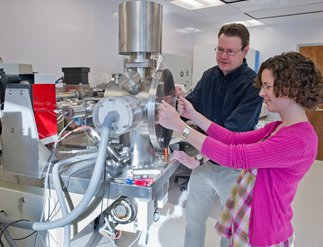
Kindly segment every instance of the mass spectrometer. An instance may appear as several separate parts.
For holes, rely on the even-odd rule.
[[[119,4],[119,54],[125,56],[123,73],[114,73],[111,79],[104,89],[90,89],[87,83],[68,83],[62,89],[56,90],[56,109],[48,109],[46,101],[40,110],[54,112],[58,115],[56,140],[50,143],[42,141],[37,130],[37,124],[26,125],[35,115],[35,104],[33,104],[33,91],[24,90],[26,86],[16,82],[15,86],[7,85],[2,122],[4,126],[2,140],[3,146],[13,138],[21,145],[21,150],[28,146],[28,142],[18,142],[28,138],[40,149],[50,151],[43,155],[39,155],[28,167],[24,166],[23,158],[12,158],[17,154],[6,149],[6,158],[3,162],[5,172],[16,173],[10,168],[12,159],[20,169],[15,175],[28,176],[45,184],[44,214],[31,213],[28,200],[18,192],[17,197],[21,209],[17,215],[5,208],[1,208],[0,219],[3,227],[2,234],[9,243],[16,244],[11,235],[15,234],[15,229],[25,229],[37,232],[31,244],[51,246],[55,241],[64,246],[86,244],[94,247],[98,242],[93,241],[93,235],[112,240],[119,238],[121,231],[135,232],[148,230],[153,221],[156,210],[166,204],[169,179],[178,166],[168,162],[169,147],[173,132],[157,124],[157,108],[162,99],[175,106],[175,88],[172,73],[166,68],[162,68],[158,61],[162,51],[162,5],[147,1],[130,1]],[[29,103],[22,107],[8,107],[19,103],[22,98],[11,96],[24,93],[23,101]],[[14,217],[23,218],[27,221],[17,221]],[[21,117],[27,112],[28,118]],[[31,125],[34,135],[30,135]]]

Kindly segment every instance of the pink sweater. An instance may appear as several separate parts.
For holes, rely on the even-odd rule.
[[[281,122],[271,122],[261,129],[247,132],[237,133],[232,132],[216,124],[212,123],[207,132],[208,136],[202,146],[202,153],[217,163],[227,167],[247,169],[252,168],[258,168],[258,172],[254,189],[251,210],[249,229],[249,237],[251,245],[262,246],[272,245],[288,239],[294,231],[291,222],[293,214],[291,206],[293,200],[299,183],[314,162],[316,157],[318,144],[318,138],[311,124],[307,122],[298,123],[291,126],[281,128],[275,135],[263,141],[262,140],[270,135]]]

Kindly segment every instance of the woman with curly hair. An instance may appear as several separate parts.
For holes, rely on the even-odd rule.
[[[230,239],[230,246],[254,246],[280,247],[293,246],[294,240],[294,231],[292,225],[292,218],[293,214],[291,206],[299,184],[301,180],[314,162],[317,154],[318,138],[313,127],[308,120],[305,109],[313,109],[323,102],[323,84],[322,75],[311,60],[296,52],[288,52],[268,59],[261,65],[255,84],[261,89],[260,93],[269,111],[279,113],[281,121],[271,122],[261,129],[240,133],[232,132],[210,121],[197,112],[185,98],[180,97],[178,107],[180,114],[171,106],[165,102],[160,104],[158,113],[159,117],[158,122],[163,126],[180,133],[182,138],[199,150],[205,156],[221,165],[233,168],[242,168],[243,170],[233,187],[230,195],[215,227],[219,234]],[[187,165],[198,161],[182,152],[177,151],[173,153],[173,158]],[[206,136],[193,129],[184,122],[180,116],[190,119],[208,134]]]

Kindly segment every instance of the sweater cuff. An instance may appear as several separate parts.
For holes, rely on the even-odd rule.
[[[202,145],[201,149],[201,153],[211,159],[212,153],[212,148],[209,147],[211,147],[210,143],[211,145],[210,140],[213,138],[207,137],[206,137]]]

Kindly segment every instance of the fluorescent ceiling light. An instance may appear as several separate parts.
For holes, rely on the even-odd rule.
[[[247,21],[243,21],[239,22],[241,23],[248,27],[253,26],[258,26],[263,25],[265,24],[257,20],[249,20]]]
[[[225,3],[219,0],[172,0],[174,1],[170,1],[170,3],[189,10],[194,10],[204,8],[217,6],[224,5]]]
[[[257,26],[263,25],[265,24],[257,20],[248,20],[246,21],[237,21],[228,23],[226,24],[235,23],[240,23],[246,26],[246,27]]]
[[[185,34],[194,33],[202,32],[201,31],[201,30],[197,28],[193,27],[184,27],[186,28],[176,29],[177,32]]]

